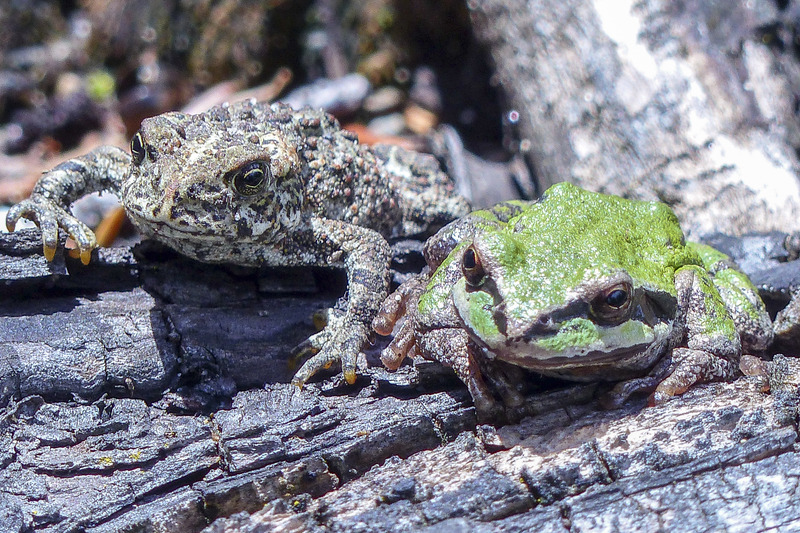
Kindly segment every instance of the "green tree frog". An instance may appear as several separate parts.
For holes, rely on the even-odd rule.
[[[479,418],[489,421],[524,401],[516,386],[520,367],[548,376],[578,381],[606,380],[619,382],[610,393],[611,403],[621,403],[633,392],[648,391],[654,404],[684,392],[695,383],[730,379],[736,375],[741,354],[763,351],[772,340],[771,320],[753,285],[724,254],[704,245],[686,241],[674,212],[664,203],[636,201],[583,190],[568,183],[558,183],[535,202],[511,201],[472,213],[444,227],[425,243],[426,270],[404,283],[384,303],[372,326],[377,333],[388,335],[400,324],[382,359],[387,368],[397,368],[407,355],[420,355],[450,365],[472,394]]]

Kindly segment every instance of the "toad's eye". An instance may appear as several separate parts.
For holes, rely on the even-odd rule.
[[[230,182],[234,191],[240,195],[245,196],[252,196],[260,192],[263,188],[268,176],[268,170],[266,164],[261,161],[254,161],[232,172],[230,176]]]
[[[598,318],[604,321],[615,323],[622,321],[626,318],[631,307],[632,286],[627,282],[622,282],[614,285],[606,289],[597,295],[592,304],[592,313]]]
[[[144,141],[143,137],[141,133],[137,131],[131,140],[131,144],[130,148],[134,164],[137,165],[141,164],[144,159],[146,155],[146,145]]]
[[[476,287],[481,285],[487,277],[479,255],[476,249],[471,244],[465,251],[462,258],[462,273],[464,276],[467,283],[471,286]]]

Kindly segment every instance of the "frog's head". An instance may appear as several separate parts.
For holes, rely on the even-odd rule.
[[[474,236],[452,252],[446,269],[450,272],[449,293],[456,311],[473,340],[498,359],[547,374],[579,379],[601,378],[613,366],[615,379],[649,368],[671,343],[676,310],[675,269],[678,263],[697,260],[687,256],[680,227],[667,205],[633,201],[586,192],[564,184],[504,226],[477,227]]]
[[[257,110],[245,103],[218,107],[199,115],[169,113],[144,120],[131,142],[132,161],[129,175],[121,189],[122,201],[135,224],[145,233],[188,255],[207,262],[231,261],[245,264],[257,256],[250,248],[261,247],[283,228],[296,224],[300,216],[303,198],[302,184],[298,176],[299,160],[294,148],[281,131],[282,120],[254,116]]]
[[[594,268],[564,273],[545,264],[527,261],[504,264],[501,258],[489,252],[487,241],[477,239],[464,249],[460,261],[463,276],[453,285],[452,296],[455,308],[473,340],[499,359],[544,373],[590,379],[610,367],[630,366],[632,371],[639,371],[652,365],[668,345],[675,315],[676,299],[674,295],[633,277],[623,269],[615,268],[604,270]],[[563,284],[566,279],[575,280],[574,284]]]

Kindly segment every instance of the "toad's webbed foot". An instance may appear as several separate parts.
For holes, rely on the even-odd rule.
[[[292,380],[293,384],[302,387],[304,383],[320,370],[328,368],[336,361],[341,361],[342,371],[347,383],[352,385],[356,379],[356,364],[361,348],[368,339],[368,329],[365,325],[350,321],[345,313],[330,308],[326,313],[326,324],[322,331],[310,337],[299,346],[296,351],[301,352],[316,352],[302,366],[296,373]]]
[[[356,381],[356,364],[361,348],[369,339],[371,323],[388,292],[391,251],[385,239],[375,231],[336,220],[312,219],[312,234],[308,239],[313,239],[315,247],[322,251],[330,251],[321,263],[329,265],[334,262],[333,258],[339,257],[347,273],[348,283],[346,310],[330,310],[327,314],[327,324],[322,331],[308,339],[304,345],[312,351],[318,350],[295,374],[292,383],[301,387],[315,373],[337,361],[341,361],[342,371],[347,382],[351,384]]]
[[[31,197],[12,207],[7,214],[6,225],[9,231],[13,231],[19,219],[24,218],[31,220],[40,228],[42,235],[44,256],[49,261],[53,260],[58,244],[58,232],[60,227],[77,243],[81,259],[84,264],[88,264],[90,259],[92,250],[97,246],[95,235],[91,229],[54,201],[44,196],[33,193]]]
[[[12,207],[6,216],[6,227],[12,232],[20,218],[26,218],[37,224],[41,230],[45,257],[49,260],[53,259],[57,247],[59,228],[63,229],[77,243],[82,263],[88,264],[93,249],[97,247],[96,237],[91,229],[72,215],[69,210],[74,201],[92,192],[105,191],[117,192],[128,171],[130,156],[120,148],[109,146],[101,146],[85,155],[64,162],[47,172],[38,180],[29,198]]]

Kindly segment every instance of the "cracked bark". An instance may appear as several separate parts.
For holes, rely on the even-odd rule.
[[[27,266],[25,272],[68,271],[70,275],[6,276],[0,310],[4,326],[0,334],[0,361],[17,360],[21,344],[60,346],[49,337],[64,338],[80,324],[91,349],[76,351],[45,349],[37,364],[1,367],[0,383],[23,383],[22,389],[3,386],[0,430],[0,521],[8,531],[215,531],[484,531],[556,531],[681,529],[692,531],[779,527],[800,529],[800,510],[794,505],[800,468],[797,440],[798,366],[794,359],[779,357],[773,365],[772,394],[762,392],[763,382],[753,378],[695,388],[683,397],[652,409],[635,399],[616,411],[601,410],[592,400],[597,386],[552,383],[528,400],[533,416],[512,427],[477,427],[466,389],[445,369],[429,363],[391,374],[376,366],[365,367],[355,387],[329,376],[300,391],[290,385],[286,356],[292,345],[311,331],[309,313],[335,300],[335,296],[317,291],[308,272],[296,275],[291,297],[255,287],[276,287],[267,272],[209,267],[144,247],[135,255],[119,250],[104,251],[99,262],[88,267],[66,258],[47,266],[31,243],[36,231],[0,236],[0,273],[7,260]],[[111,378],[72,397],[73,370],[107,357]],[[110,355],[129,343],[118,328],[137,336],[136,358]],[[42,339],[18,336],[33,323]],[[107,279],[106,291],[96,293],[97,279]],[[28,312],[32,301],[42,314]],[[125,309],[114,314],[109,302]]]
[[[797,500],[800,457],[797,451],[798,366],[795,359],[778,357],[773,365],[769,395],[755,379],[697,387],[681,398],[651,409],[636,399],[611,412],[593,404],[594,387],[550,382],[530,399],[533,416],[514,426],[477,428],[467,392],[447,371],[429,363],[390,374],[377,367],[364,368],[355,387],[329,376],[300,391],[290,387],[286,353],[312,331],[310,312],[333,303],[344,288],[335,276],[316,279],[311,271],[263,272],[200,265],[161,251],[102,250],[89,268],[59,255],[54,263],[45,263],[36,231],[0,236],[0,523],[8,531],[389,531],[461,531],[800,530]],[[652,86],[641,86],[641,73],[623,57],[617,36],[605,35],[598,3],[490,0],[469,3],[478,33],[489,46],[511,103],[523,116],[517,127],[530,143],[527,159],[545,185],[569,175],[581,184],[633,196],[649,195],[669,201],[696,230],[740,228],[741,212],[759,213],[736,198],[733,213],[717,209],[701,185],[684,194],[687,183],[729,185],[748,176],[719,154],[722,148],[764,155],[771,175],[796,171],[797,124],[787,106],[798,67],[762,43],[759,32],[774,22],[786,29],[795,5],[779,10],[765,0],[727,5],[685,3],[682,16],[660,2],[621,3],[641,26],[645,51],[658,63],[669,60],[685,78],[666,82],[657,68]],[[785,231],[798,221],[791,203],[772,218]],[[686,100],[680,84],[699,90],[708,109]],[[699,140],[685,136],[703,118],[711,125]],[[719,31],[701,35],[712,15],[720,15]],[[745,22],[731,29],[727,24],[737,16]],[[674,127],[654,127],[661,118]],[[773,68],[785,76],[766,75]]]

